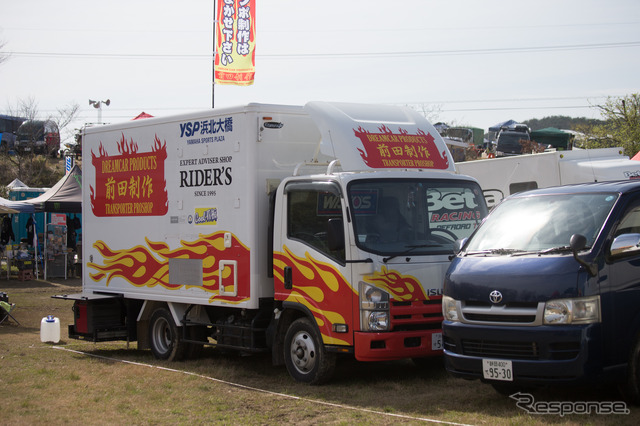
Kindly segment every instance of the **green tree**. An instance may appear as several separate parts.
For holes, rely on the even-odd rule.
[[[626,155],[633,156],[640,150],[640,94],[635,93],[621,97],[608,97],[604,104],[595,106],[599,109],[604,122],[600,124],[580,126],[577,130],[587,135],[584,144],[584,148],[622,147],[625,151]]]

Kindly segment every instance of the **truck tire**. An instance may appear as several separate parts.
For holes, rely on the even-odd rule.
[[[182,342],[180,328],[175,325],[173,318],[168,309],[164,308],[159,308],[154,311],[151,317],[149,328],[149,340],[151,349],[153,354],[156,359],[174,361],[183,359],[186,345]]]
[[[313,385],[318,385],[327,382],[332,376],[335,368],[336,358],[334,353],[327,353],[323,344],[320,334],[308,318],[299,318],[291,324],[285,336],[284,353],[285,362],[288,372],[295,380]]]
[[[629,357],[627,379],[626,383],[621,389],[623,395],[628,402],[634,405],[640,405],[640,335],[635,341]]]

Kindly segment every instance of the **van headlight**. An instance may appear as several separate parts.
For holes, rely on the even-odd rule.
[[[593,297],[562,299],[553,300],[546,302],[544,313],[544,324],[552,325],[561,324],[587,324],[600,322],[600,296]]]
[[[390,298],[387,292],[364,282],[359,282],[360,307],[361,331],[387,331],[390,329],[389,312],[390,306],[389,302]]]
[[[445,320],[449,321],[456,322],[460,321],[456,300],[448,296],[443,296],[442,301],[442,306],[443,316]]]

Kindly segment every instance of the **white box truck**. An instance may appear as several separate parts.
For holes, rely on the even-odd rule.
[[[331,378],[337,353],[350,354],[362,362],[442,355],[441,314],[442,283],[455,240],[469,236],[487,213],[480,187],[474,179],[456,174],[451,156],[438,132],[418,113],[401,107],[311,102],[303,107],[256,104],[165,118],[154,118],[86,129],[83,138],[83,293],[58,296],[74,301],[74,324],[69,325],[69,337],[97,341],[117,340],[138,341],[138,348],[149,348],[157,358],[173,360],[195,355],[205,344],[246,353],[270,351],[275,365],[284,365],[296,380],[317,385]]]
[[[487,205],[491,208],[498,204],[501,200],[509,195],[526,190],[579,183],[598,182],[640,178],[640,162],[629,159],[623,152],[622,148],[602,148],[598,149],[577,149],[565,151],[556,151],[499,158],[462,162],[455,164],[459,173],[475,177],[479,182],[485,194]]]

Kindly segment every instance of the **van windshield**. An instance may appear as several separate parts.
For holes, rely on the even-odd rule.
[[[481,190],[476,183],[460,180],[404,179],[375,179],[354,181],[349,184],[348,193],[358,247],[369,252],[383,255],[396,254],[408,252],[412,255],[442,253],[451,253],[456,240],[470,236],[487,214],[487,210]]]
[[[583,194],[563,194],[517,197],[508,199],[496,207],[468,243],[464,250],[468,254],[479,251],[525,252],[567,247],[573,234],[581,234],[587,238],[587,247],[591,247],[599,234],[605,220],[619,196],[615,193],[587,193]]]

